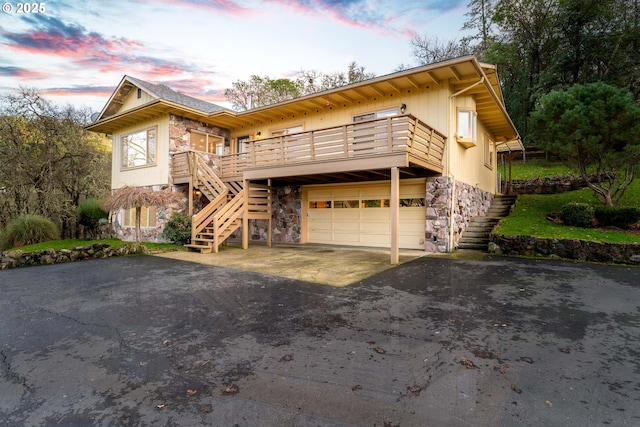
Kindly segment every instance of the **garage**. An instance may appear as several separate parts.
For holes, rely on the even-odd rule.
[[[354,185],[312,186],[304,187],[307,228],[307,242],[312,243],[380,247],[389,248],[391,240],[390,184],[389,181]],[[400,183],[399,248],[424,250],[426,209],[425,204],[425,180],[413,180]]]

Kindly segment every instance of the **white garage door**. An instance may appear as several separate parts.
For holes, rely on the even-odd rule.
[[[375,185],[311,187],[307,189],[307,242],[314,243],[383,247],[390,248],[390,183]],[[426,209],[425,204],[425,182],[414,182],[401,184],[400,193],[399,248],[416,249],[424,249]]]

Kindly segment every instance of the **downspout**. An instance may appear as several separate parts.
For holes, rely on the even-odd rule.
[[[451,147],[448,147],[447,154],[447,174],[452,180],[451,185],[451,206],[449,218],[449,239],[447,251],[452,252],[455,248],[454,241],[453,243],[454,231],[455,204],[456,194],[456,186],[455,177],[451,172],[450,155],[451,157]],[[482,76],[480,80],[463,89],[449,96],[451,113],[449,117],[455,116],[455,111],[452,99],[485,82],[485,76]]]

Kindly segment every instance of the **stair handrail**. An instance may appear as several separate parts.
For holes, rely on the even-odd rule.
[[[246,189],[243,189],[234,196],[228,203],[223,206],[214,214],[213,219],[214,245],[214,251],[217,252],[219,244],[221,243],[221,237],[228,237],[223,235],[225,231],[234,221],[242,216],[244,212],[245,193]],[[234,230],[229,231],[229,234],[239,228],[239,224]]]
[[[195,172],[195,176],[197,180],[194,180],[194,185],[197,187],[203,186],[209,190],[211,195],[216,196],[222,193],[227,193],[228,189],[218,176],[210,167],[203,156],[199,153],[196,153]]]
[[[218,195],[218,196],[197,213],[192,216],[192,242],[197,240],[197,236],[207,225],[213,221],[214,216],[220,207],[224,205],[228,194],[224,193]]]

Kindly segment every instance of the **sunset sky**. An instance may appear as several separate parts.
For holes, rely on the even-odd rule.
[[[155,83],[162,83],[190,95],[225,106],[224,90],[237,80],[246,80],[253,74],[275,78],[293,77],[302,69],[329,73],[346,70],[349,62],[355,61],[367,71],[380,75],[391,73],[401,64],[415,65],[411,53],[410,38],[414,35],[437,37],[443,40],[463,37],[461,30],[468,0],[228,0],[111,0],[105,1],[51,0],[40,2],[37,12],[18,13],[19,3],[14,0],[4,1],[0,19],[0,93],[12,92],[22,86],[39,88],[46,97],[57,103],[69,103],[99,111],[125,74]]]

